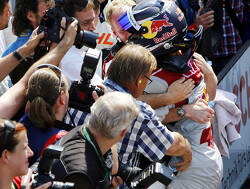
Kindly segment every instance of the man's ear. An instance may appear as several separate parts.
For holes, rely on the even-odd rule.
[[[36,14],[32,11],[28,11],[27,15],[27,19],[32,23],[35,23],[36,21]]]
[[[127,131],[128,127],[122,131],[120,136],[123,138],[125,135]]]
[[[141,77],[140,75],[136,81],[136,86],[139,87],[141,83],[144,76],[142,74]]]

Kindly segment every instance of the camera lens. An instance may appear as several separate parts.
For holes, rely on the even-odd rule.
[[[74,44],[76,48],[80,49],[84,44],[82,43],[84,36],[84,32],[81,30],[80,29],[75,38],[75,40]]]
[[[141,169],[137,167],[131,167],[123,163],[122,164],[119,160],[119,167],[118,171],[117,176],[120,176],[126,184],[128,186],[130,186],[131,181],[140,173]]]
[[[74,44],[78,49],[82,48],[83,44],[84,45],[90,48],[95,48],[96,46],[96,40],[100,37],[96,33],[84,30],[82,30],[80,29],[76,36]]]

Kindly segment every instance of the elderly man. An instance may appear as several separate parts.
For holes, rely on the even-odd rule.
[[[91,188],[110,189],[116,187],[123,182],[120,177],[113,177],[111,183],[112,153],[110,148],[122,139],[129,128],[132,122],[137,116],[140,108],[136,105],[132,96],[128,94],[119,92],[112,92],[98,98],[96,102],[92,105],[90,119],[85,125],[77,127],[72,130],[60,140],[57,144],[64,147],[60,160],[56,160],[53,164],[52,169],[52,173],[55,174],[55,180],[58,180],[66,182],[74,182],[74,189],[93,189]]]

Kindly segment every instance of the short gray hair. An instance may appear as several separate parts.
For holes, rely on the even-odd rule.
[[[138,114],[139,110],[139,106],[136,105],[133,97],[129,94],[116,91],[117,92],[109,92],[102,96],[98,98],[98,99],[91,107],[91,115],[89,120],[89,124],[88,126],[93,128],[97,130],[104,138],[111,139],[118,138],[121,133],[124,129],[130,126],[132,122]]]

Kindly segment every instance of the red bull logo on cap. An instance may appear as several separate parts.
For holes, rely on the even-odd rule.
[[[162,27],[174,26],[173,25],[173,24],[168,22],[169,20],[169,19],[165,13],[164,18],[166,19],[160,20],[156,20],[152,21],[151,25],[151,29],[150,27],[152,34],[159,31],[162,31]]]

